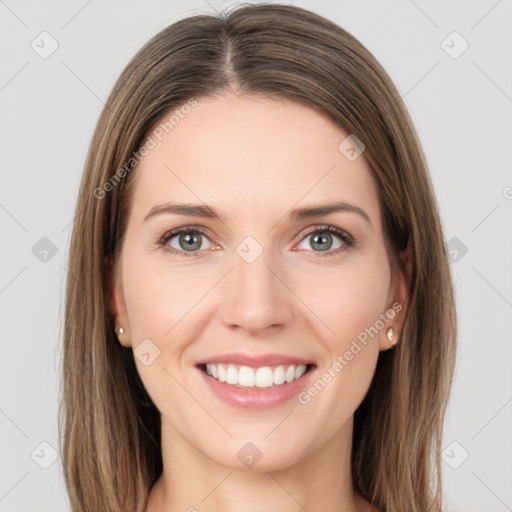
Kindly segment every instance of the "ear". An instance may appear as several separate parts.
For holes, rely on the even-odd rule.
[[[107,307],[109,312],[114,320],[115,330],[120,343],[126,347],[131,346],[130,339],[130,332],[128,318],[126,311],[122,286],[122,282],[119,270],[119,265],[113,262],[110,257],[106,257],[105,262],[107,273]],[[124,333],[118,335],[118,332],[121,327],[124,329]]]
[[[413,250],[410,238],[406,249],[399,253],[399,257],[405,270],[405,276],[401,268],[396,268],[392,277],[387,309],[385,313],[385,323],[384,327],[379,334],[379,347],[381,351],[390,349],[399,341],[408,304],[408,291],[410,280],[412,275],[413,255]],[[393,331],[392,343],[388,338],[388,332],[391,327]]]

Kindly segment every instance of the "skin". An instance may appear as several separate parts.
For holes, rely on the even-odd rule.
[[[141,380],[161,414],[163,474],[151,491],[147,511],[232,512],[247,511],[286,512],[322,510],[349,512],[378,511],[353,490],[350,468],[353,414],[368,390],[380,351],[391,348],[386,332],[391,325],[398,336],[405,316],[406,284],[402,274],[391,275],[384,242],[377,188],[363,155],[351,162],[337,148],[346,135],[338,126],[307,106],[261,96],[240,96],[231,91],[213,99],[204,99],[137,165],[132,202],[121,256],[113,272],[111,303],[118,326],[126,330],[119,338],[121,344],[134,349],[148,337],[161,353],[148,367],[135,357]],[[301,357],[316,363],[318,376],[349,349],[358,334],[374,324],[396,302],[405,306],[366,346],[305,406],[294,398],[277,407],[262,411],[240,409],[220,402],[208,389],[193,366],[205,357],[243,350],[252,354],[279,353]],[[204,227],[208,236],[197,235],[202,242],[196,258],[171,254],[155,242],[169,230],[185,226]],[[355,212],[339,212],[291,223],[285,217],[291,209],[342,200],[355,204],[369,214],[371,225]],[[151,208],[169,201],[209,205],[224,215],[224,221],[165,213],[143,222]],[[314,234],[305,235],[308,230],[325,225],[335,226],[355,238],[358,243],[337,254],[333,253],[345,243],[332,233],[323,251],[314,244]],[[264,251],[249,265],[235,250],[247,236],[252,236]],[[261,459],[250,470],[236,457],[239,450],[249,441],[263,453]],[[166,244],[186,253],[178,235]],[[410,252],[400,255],[410,269]]]

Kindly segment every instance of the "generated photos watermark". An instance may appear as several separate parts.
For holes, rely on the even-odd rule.
[[[118,168],[102,186],[94,189],[93,194],[96,199],[103,199],[107,192],[112,191],[117,184],[137,165],[141,162],[143,158],[163,140],[165,134],[170,133],[191,111],[194,108],[199,104],[195,98],[190,98],[186,103],[179,108],[174,110],[170,116],[153,129],[151,133],[137,151],[133,152],[131,157],[125,163],[122,167]]]
[[[385,312],[380,314],[378,320],[376,320],[372,326],[366,328],[357,335],[357,339],[352,340],[350,348],[336,358],[335,362],[331,364],[309,388],[298,395],[298,400],[302,405],[306,405],[326,387],[328,383],[332,381],[367,344],[370,336],[372,340],[385,327],[388,322],[394,318],[396,314],[402,310],[402,305],[395,301],[392,307]]]

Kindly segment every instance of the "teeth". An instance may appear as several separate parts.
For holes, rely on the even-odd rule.
[[[256,370],[255,377],[256,383],[256,387],[268,387],[274,385],[273,378],[273,370],[269,367],[263,367]],[[247,382],[240,379],[238,383],[242,386],[247,386]],[[254,369],[246,367],[252,374],[254,374]],[[242,371],[240,371],[240,377],[242,377]],[[242,366],[241,370],[244,368]]]
[[[238,384],[239,377],[239,373],[234,366],[230,365],[229,365],[227,369],[226,376],[226,383],[229,384]]]
[[[228,364],[206,364],[206,373],[219,381],[240,387],[249,387],[264,388],[291,382],[301,377],[306,371],[306,365],[294,365],[271,367],[262,367],[255,369],[251,367]]]

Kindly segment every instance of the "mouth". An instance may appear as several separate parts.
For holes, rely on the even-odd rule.
[[[200,370],[208,377],[217,382],[225,384],[237,389],[258,390],[262,391],[281,387],[285,387],[289,384],[303,379],[307,376],[315,369],[317,365],[313,363],[301,364],[286,364],[271,366],[262,366],[256,367],[226,363],[202,363],[195,366]]]

